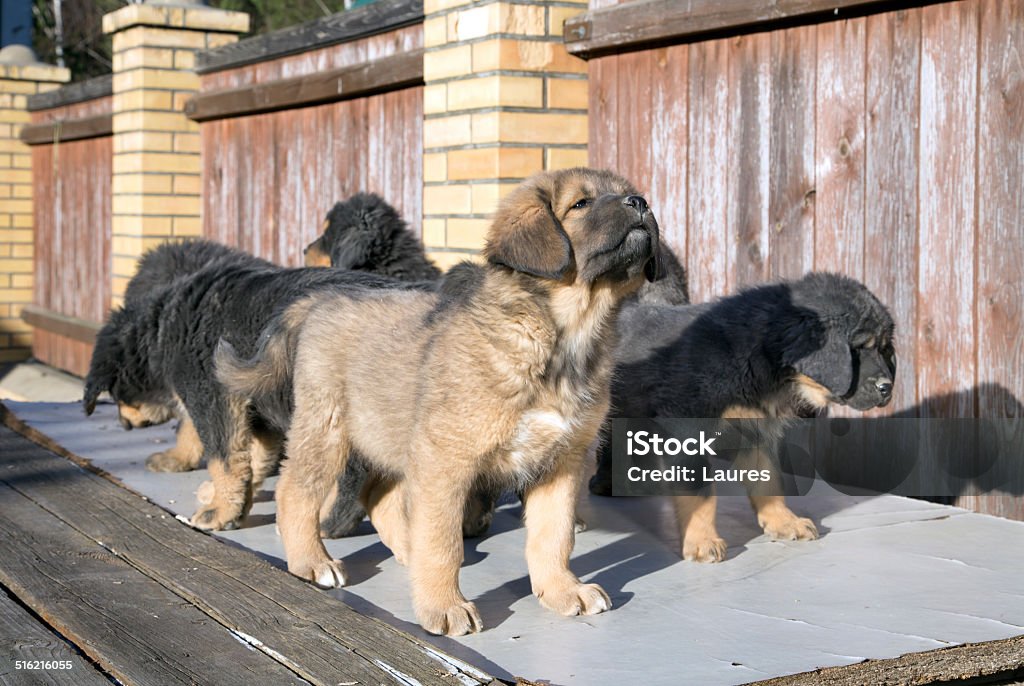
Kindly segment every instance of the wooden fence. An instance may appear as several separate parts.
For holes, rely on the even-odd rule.
[[[33,216],[35,231],[34,304],[23,309],[23,318],[34,326],[32,355],[48,364],[82,375],[87,372],[95,331],[105,318],[111,301],[111,184],[112,174],[111,77],[103,77],[29,98],[32,123],[24,128],[21,139],[32,146]]]
[[[382,0],[352,14],[344,13],[288,31],[248,40],[201,54],[196,69],[202,76],[200,93],[189,106],[188,115],[200,122],[203,168],[203,235],[286,265],[301,264],[303,248],[319,234],[324,216],[334,203],[361,190],[377,192],[394,204],[416,230],[420,230],[422,210],[422,124],[423,114],[422,39],[422,4],[403,0]]]
[[[598,0],[587,14],[566,24],[569,51],[590,58],[590,164],[616,169],[644,186],[670,241],[687,260],[692,298],[702,301],[766,279],[800,276],[811,269],[841,271],[862,280],[891,308],[897,327],[899,363],[895,403],[887,412],[924,416],[1024,417],[1024,59],[1024,3],[1019,0],[969,0],[893,8],[896,3],[781,2],[769,13],[760,2],[644,2],[610,3]],[[1023,499],[994,495],[960,500],[972,508],[1024,519]],[[827,7],[841,15],[814,13]]]

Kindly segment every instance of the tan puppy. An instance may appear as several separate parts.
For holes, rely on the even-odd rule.
[[[496,214],[484,249],[487,265],[463,264],[448,272],[438,293],[348,290],[311,297],[291,307],[269,332],[255,360],[242,363],[224,345],[218,359],[218,377],[235,392],[249,398],[255,412],[287,423],[290,408],[281,407],[281,389],[293,383],[294,410],[287,435],[287,457],[277,489],[278,521],[291,573],[330,588],[345,584],[343,563],[330,558],[319,537],[318,510],[353,448],[380,473],[391,491],[386,508],[368,508],[385,541],[409,564],[415,614],[423,627],[432,633],[458,635],[482,630],[478,609],[459,592],[458,576],[463,557],[461,530],[464,505],[475,484],[501,482],[524,492],[528,566],[533,590],[543,605],[563,615],[594,614],[610,609],[610,599],[598,585],[581,583],[567,565],[574,542],[574,512],[585,452],[597,434],[607,409],[616,318],[620,302],[655,274],[658,226],[646,203],[625,180],[608,172],[577,169],[537,175],[512,192]]]

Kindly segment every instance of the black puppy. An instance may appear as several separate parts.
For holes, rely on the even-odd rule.
[[[864,285],[848,277],[825,273],[811,273],[798,281],[757,287],[707,305],[680,307],[639,305],[624,309],[620,316],[611,416],[627,418],[716,418],[785,420],[816,413],[835,403],[861,411],[886,405],[891,401],[896,362],[893,341],[893,321],[888,311]],[[715,495],[709,488],[703,495],[675,497],[685,559],[715,562],[724,558],[726,545],[715,529]],[[814,524],[789,510],[780,494],[750,496],[760,524],[773,538],[812,539],[818,535]],[[606,425],[598,454],[598,471],[589,484],[592,492],[601,495],[611,494],[611,431]],[[774,422],[778,434],[761,453],[746,456],[756,468],[772,467],[784,423]]]

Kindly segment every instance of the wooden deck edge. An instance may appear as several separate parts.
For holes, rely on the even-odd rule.
[[[200,608],[207,616],[264,654],[315,684],[335,683],[323,678],[325,654],[358,656],[357,671],[374,670],[374,683],[418,683],[438,685],[452,683],[483,685],[506,683],[422,640],[379,620],[367,617],[265,562],[252,552],[185,526],[173,514],[27,424],[0,401],[0,424],[38,447],[54,454],[52,460],[63,458],[108,482],[106,496],[87,496],[105,503],[101,511],[75,515],[73,499],[84,497],[79,486],[69,485],[66,481],[40,482],[20,476],[17,471],[3,473],[15,476],[16,490],[87,538],[93,540],[188,603]],[[281,630],[292,625],[304,627],[318,663],[309,673],[301,667],[315,656],[281,652]],[[249,612],[261,617],[279,613],[283,623],[268,634],[243,618]],[[147,507],[168,513],[167,517],[145,515]],[[144,520],[157,529],[144,533],[137,523]],[[224,599],[211,595],[210,588],[229,594]],[[147,550],[157,558],[146,558]]]
[[[754,682],[748,686],[860,686],[867,684],[901,685],[1011,683],[1024,679],[1024,635],[1007,639],[965,644],[923,652],[906,654],[896,658],[871,660],[851,665],[825,668],[787,676]]]
[[[115,476],[96,466],[89,460],[77,455],[66,449],[51,438],[27,424],[15,415],[9,407],[0,399],[0,425],[4,426],[39,446],[53,453],[70,461],[81,468],[106,480],[145,500],[150,501],[146,497],[126,485]]]

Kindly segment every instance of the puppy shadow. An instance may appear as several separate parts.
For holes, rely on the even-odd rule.
[[[261,489],[254,495],[253,499],[253,503],[260,503],[273,501],[274,497],[274,492],[270,490],[265,489]]]
[[[276,523],[276,515],[272,513],[267,514],[248,514],[242,522],[242,527],[247,528],[253,528],[261,526],[271,525]]]
[[[349,579],[347,585],[354,586],[366,581],[380,573],[382,563],[393,556],[392,551],[379,540],[366,547],[344,558],[345,566]]]

